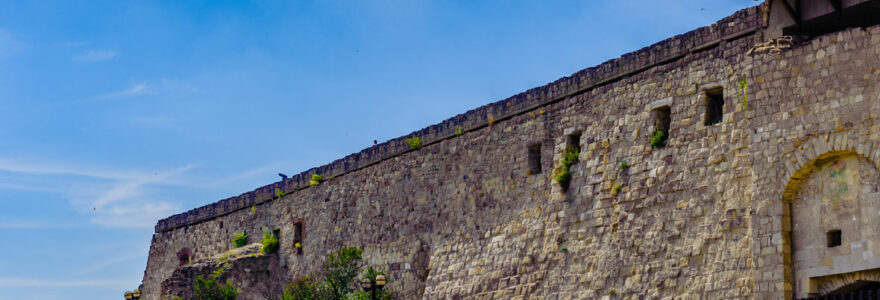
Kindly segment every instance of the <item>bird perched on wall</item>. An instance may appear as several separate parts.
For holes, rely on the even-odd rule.
[[[283,179],[281,180],[285,180],[289,177],[288,176],[282,173],[278,173],[278,175]]]

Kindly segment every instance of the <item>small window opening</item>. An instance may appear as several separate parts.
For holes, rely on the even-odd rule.
[[[177,252],[177,256],[179,263],[180,266],[182,266],[190,263],[191,258],[192,254],[190,249],[188,248],[184,248]]]
[[[580,153],[580,148],[581,132],[577,132],[572,134],[568,136],[568,140],[566,148],[566,153],[572,152],[576,153]],[[578,160],[574,160],[571,164],[575,164],[579,161]]]
[[[723,88],[718,88],[714,89],[705,91],[706,105],[706,112],[705,116],[704,125],[709,126],[720,123],[723,117],[723,105],[724,107]]]
[[[671,108],[668,106],[664,106],[653,110],[654,120],[654,125],[655,129],[651,137],[651,144],[653,148],[661,148],[665,146],[667,141],[669,137],[669,132],[671,121]]]
[[[303,226],[302,222],[298,222],[294,224],[294,242],[293,244],[295,250],[296,248],[296,253],[299,255],[303,254]]]
[[[219,228],[222,229],[223,229],[223,221],[220,221],[219,224]]]
[[[827,245],[829,248],[833,247],[837,247],[841,245],[842,243],[842,237],[841,230],[835,229],[836,230],[832,230],[827,233]]]
[[[541,162],[541,144],[535,144],[528,147],[528,171],[530,175],[541,173],[542,169]]]

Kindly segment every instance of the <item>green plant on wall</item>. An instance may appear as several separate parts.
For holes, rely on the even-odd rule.
[[[650,142],[652,148],[658,149],[666,146],[666,144],[668,137],[668,130],[664,130],[658,129],[652,136]]]
[[[313,174],[311,179],[310,182],[310,186],[316,186],[320,184],[323,180],[323,179],[322,175],[318,174]]]
[[[283,197],[285,194],[281,189],[277,188],[275,190],[276,197],[279,198]]]
[[[456,133],[456,136],[460,136],[463,135],[463,128],[459,127]]]
[[[370,300],[372,295],[360,290],[359,284],[361,280],[367,279],[374,283],[378,275],[385,275],[384,271],[362,264],[362,257],[363,250],[355,247],[346,247],[328,255],[327,260],[322,266],[321,270],[313,275],[300,277],[288,284],[278,299],[285,300],[303,300],[307,299],[334,300]],[[385,289],[375,295],[372,299],[387,300],[394,299],[386,284]],[[323,278],[319,282],[317,278]],[[388,278],[386,275],[386,283]]]
[[[242,231],[234,234],[233,233],[233,237],[231,241],[233,246],[233,248],[238,248],[246,245],[247,243],[247,234],[245,230]]]
[[[410,149],[415,150],[421,149],[422,145],[422,141],[420,137],[412,137],[414,138],[410,138],[406,139],[406,142],[409,144],[410,148]]]
[[[263,238],[261,241],[262,247],[260,253],[266,254],[270,254],[275,253],[278,249],[279,245],[279,241],[277,236],[271,231],[263,231]]]
[[[619,166],[619,167],[621,170],[625,170],[629,168],[630,167],[626,161],[624,160],[623,162],[622,160]]]
[[[624,186],[617,184],[619,185],[615,185],[612,189],[612,195],[616,195],[620,193],[623,187]]]
[[[228,259],[226,256],[222,256],[219,260],[219,262],[218,266],[212,273],[211,279],[215,280],[221,277],[226,270],[228,266]]]
[[[219,284],[215,279],[205,279],[197,275],[194,287],[194,298],[198,300],[235,300],[240,292],[241,291],[231,285],[228,279],[224,285]]]
[[[737,82],[737,93],[741,100],[741,104],[743,108],[744,111],[747,111],[748,107],[748,84],[747,80],[745,76],[743,76],[740,78],[742,79]]]
[[[287,285],[279,299],[282,300],[296,300],[319,299],[320,293],[319,289],[320,287],[319,282],[315,281],[314,277],[310,276],[302,276]]]
[[[557,183],[562,187],[563,191],[567,191],[570,183],[571,178],[570,167],[574,164],[579,160],[579,148],[573,145],[568,145],[566,149],[563,159],[562,164],[558,169],[554,178]]]

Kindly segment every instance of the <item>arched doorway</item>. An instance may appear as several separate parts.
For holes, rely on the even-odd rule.
[[[880,172],[872,161],[853,152],[832,152],[821,155],[805,166],[792,179],[786,192],[783,229],[788,229],[786,248],[787,278],[793,286],[795,298],[848,293],[880,288]]]

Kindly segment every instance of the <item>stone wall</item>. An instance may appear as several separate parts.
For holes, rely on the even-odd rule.
[[[363,247],[366,261],[389,271],[390,287],[402,299],[589,299],[603,297],[625,299],[724,299],[747,298],[776,299],[792,296],[797,271],[792,268],[791,204],[820,162],[831,153],[862,156],[865,164],[880,163],[880,125],[873,121],[880,113],[880,26],[851,29],[807,40],[779,53],[745,55],[760,39],[763,18],[758,6],[739,12],[715,24],[670,39],[546,85],[475,110],[411,134],[425,140],[424,148],[410,151],[402,137],[266,187],[158,222],[144,279],[145,299],[169,298],[161,286],[179,267],[178,251],[189,248],[195,260],[228,251],[232,234],[245,230],[256,238],[262,230],[281,230],[281,252],[274,258],[280,270],[269,279],[273,287],[317,270],[327,254],[348,245]],[[561,165],[568,145],[575,142],[581,149],[567,192],[551,179]],[[667,147],[653,149],[649,143],[655,127],[655,109],[669,107],[671,120]],[[706,126],[707,92],[723,89],[722,122]],[[304,224],[303,255],[293,245],[295,222]],[[540,148],[541,172],[532,171],[529,152]],[[310,188],[307,183],[311,173],[323,174],[326,181]],[[287,193],[279,199],[273,199],[277,188]]]

